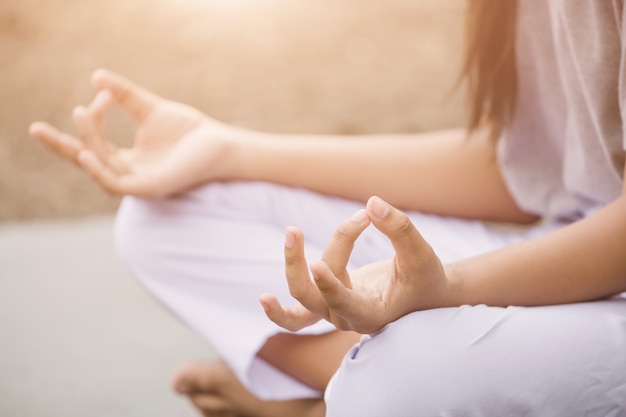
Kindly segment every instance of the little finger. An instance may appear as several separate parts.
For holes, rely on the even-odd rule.
[[[84,149],[84,144],[78,139],[66,133],[60,131],[48,124],[43,122],[35,122],[30,125],[29,130],[30,135],[39,140],[54,151],[63,157],[75,163],[78,163],[78,155],[81,150]]]
[[[319,321],[321,317],[307,309],[300,304],[290,308],[284,308],[272,294],[264,294],[260,296],[259,300],[264,309],[267,316],[270,320],[285,329],[294,332],[311,325]]]

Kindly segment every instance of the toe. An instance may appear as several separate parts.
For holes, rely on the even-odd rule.
[[[173,389],[180,394],[207,393],[211,393],[215,391],[217,387],[217,382],[214,377],[219,366],[219,362],[210,362],[208,363],[194,363],[183,366],[174,377],[172,383]]]
[[[205,415],[214,416],[225,416],[234,415],[228,403],[224,399],[217,396],[206,394],[196,394],[189,397],[194,406],[201,411]]]

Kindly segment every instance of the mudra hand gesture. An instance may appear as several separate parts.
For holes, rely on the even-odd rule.
[[[92,76],[92,83],[98,92],[88,107],[79,106],[72,112],[79,138],[63,132],[44,122],[34,122],[30,128],[30,133],[62,156],[76,163],[85,170],[105,189],[114,194],[130,194],[147,197],[162,197],[180,192],[206,181],[220,178],[220,154],[225,150],[223,138],[236,136],[244,131],[217,122],[191,107],[164,99],[110,71],[98,70]],[[134,118],[138,125],[134,145],[127,149],[121,149],[105,138],[104,116],[113,103],[117,103]]]
[[[273,295],[263,294],[260,299],[268,317],[283,328],[295,331],[325,318],[341,330],[351,330],[361,333],[372,333],[404,315],[414,311],[445,306],[448,302],[448,280],[439,259],[405,214],[377,197],[371,197],[368,202],[365,210],[361,210],[338,227],[323,255],[321,260],[310,264],[311,280],[304,252],[304,236],[297,228],[287,229],[285,248],[286,274],[291,294],[300,302],[295,307],[282,307]],[[393,259],[367,265],[350,274],[345,270],[355,241],[370,222],[390,239],[396,253]]]

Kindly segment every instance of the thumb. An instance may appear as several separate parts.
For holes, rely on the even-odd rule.
[[[368,200],[366,208],[367,213],[375,227],[389,238],[396,252],[398,258],[403,259],[410,259],[416,255],[416,252],[428,245],[406,214],[392,206],[377,196],[373,196]]]

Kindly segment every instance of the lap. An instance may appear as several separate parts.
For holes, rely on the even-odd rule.
[[[392,411],[396,417],[421,415],[472,416],[496,415],[519,416],[591,416],[624,415],[626,402],[626,297],[604,301],[557,306],[523,308],[519,307],[499,308],[480,306],[433,310],[410,314],[389,325],[375,336],[366,336],[345,358],[326,395],[329,416],[379,416]]]
[[[268,382],[273,369],[255,358],[256,353],[268,338],[282,330],[268,320],[258,302],[259,295],[265,292],[274,293],[287,306],[295,302],[289,294],[284,274],[283,244],[285,228],[292,225],[300,227],[305,233],[307,259],[319,259],[336,226],[362,207],[361,203],[323,195],[304,190],[257,182],[209,184],[177,197],[165,200],[147,200],[130,197],[124,199],[117,216],[116,237],[118,250],[140,282],[170,311],[209,342],[249,388],[266,398],[289,398],[309,391],[287,388],[298,386],[296,382],[274,371],[274,383]],[[524,238],[524,234],[493,232],[479,222],[437,217],[413,212],[408,215],[445,262],[482,252]],[[393,249],[387,239],[371,226],[357,241],[350,263],[351,268],[393,256]],[[320,322],[302,333],[316,334],[332,331],[332,325]]]

